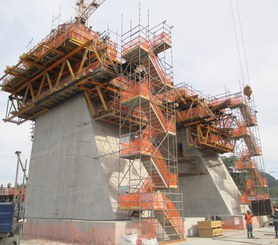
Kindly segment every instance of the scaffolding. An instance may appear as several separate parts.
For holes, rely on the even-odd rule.
[[[177,101],[178,105],[177,112],[177,124],[179,128],[185,128],[187,141],[189,145],[209,150],[218,153],[226,153],[234,151],[234,139],[231,137],[233,117],[229,114],[222,110],[222,111],[215,105],[210,102],[208,97],[195,90],[194,90],[187,85],[177,87]]]
[[[269,199],[268,189],[268,185],[264,175],[264,165],[261,145],[259,137],[256,114],[253,97],[247,98],[243,95],[241,97],[241,103],[236,107],[237,113],[242,114],[238,118],[237,128],[235,128],[235,132],[234,137],[238,137],[238,142],[236,150],[237,156],[238,154],[238,159],[235,166],[236,170],[246,171],[248,174],[245,184],[244,190],[240,198],[240,202],[243,204],[251,204],[251,201],[255,201]]]
[[[210,102],[210,106],[215,106],[233,115],[234,120],[232,124],[232,136],[235,141],[235,147],[234,152],[236,156],[235,166],[235,170],[240,172],[244,179],[238,181],[240,192],[241,190],[240,203],[250,205],[252,201],[256,201],[269,199],[268,189],[268,185],[264,175],[264,165],[261,146],[259,137],[255,107],[253,97],[244,95],[244,91],[234,94],[227,94],[221,97],[215,98]]]
[[[122,35],[122,56],[125,61],[121,76],[122,88],[117,99],[120,103],[120,156],[129,161],[129,168],[120,179],[119,188],[126,191],[119,196],[119,209],[128,211],[131,217],[136,217],[140,224],[148,221],[153,228],[146,232],[139,228],[141,238],[151,238],[155,235],[161,240],[181,240],[184,236],[182,213],[182,196],[178,189],[178,171],[176,141],[176,119],[175,102],[173,98],[174,92],[172,69],[171,63],[167,63],[166,57],[171,47],[171,28],[164,22],[151,29],[138,25]],[[156,235],[152,231],[156,229]]]
[[[123,184],[128,186],[128,195],[119,196],[119,209],[128,209],[132,214],[136,213],[140,224],[148,220],[156,226],[156,231],[161,230],[159,236],[161,240],[174,239],[182,239],[184,234],[182,216],[182,196],[178,191],[178,173],[176,141],[176,116],[174,94],[172,63],[167,63],[166,53],[171,50],[171,28],[164,22],[151,29],[139,25],[121,36],[122,42],[120,46],[110,39],[110,33],[106,32],[102,33],[95,32],[78,21],[60,25],[38,44],[27,53],[20,56],[20,62],[14,66],[6,68],[5,75],[1,78],[3,91],[10,93],[5,121],[20,124],[28,120],[34,120],[39,116],[56,106],[82,92],[95,119],[119,126],[120,148],[120,158],[129,160],[129,168],[123,177],[124,181],[119,180],[119,190]],[[136,203],[131,203],[135,197]],[[136,170],[136,174],[130,173]]]
[[[5,121],[20,124],[28,120],[34,121],[37,117],[76,95],[82,93],[95,120],[99,120],[119,127],[119,167],[123,160],[128,162],[128,169],[123,173],[119,174],[118,183],[119,194],[118,207],[121,212],[127,212],[128,217],[138,221],[138,231],[141,238],[150,238],[157,237],[161,240],[180,240],[184,238],[183,211],[183,198],[178,187],[177,129],[185,128],[187,141],[189,145],[220,154],[236,151],[238,158],[234,167],[249,174],[240,199],[242,203],[250,204],[251,200],[269,199],[266,181],[263,176],[263,162],[257,127],[257,121],[252,99],[248,99],[241,93],[210,98],[191,88],[187,85],[174,86],[173,76],[171,28],[164,22],[152,28],[140,24],[121,34],[121,44],[112,41],[109,32],[98,33],[83,25],[81,20],[60,25],[43,40],[26,54],[21,55],[19,63],[6,69],[5,74],[1,79],[3,91],[10,93]]]
[[[20,124],[28,120],[32,120],[46,112],[50,109],[60,104],[64,101],[71,98],[82,91],[89,103],[89,97],[96,95],[100,98],[102,103],[107,111],[103,93],[108,93],[116,90],[107,83],[117,73],[121,63],[117,55],[116,44],[108,39],[106,35],[95,32],[81,24],[75,23],[66,23],[61,25],[27,53],[20,56],[20,62],[14,66],[7,67],[5,71],[5,75],[1,78],[3,91],[10,93],[7,108],[6,116],[4,121]],[[92,111],[94,111],[93,105],[89,104]]]
[[[259,137],[255,106],[252,96],[246,96],[244,92],[248,86],[241,92],[233,94],[227,93],[214,97],[205,96],[201,93],[191,88],[187,85],[176,87],[176,102],[178,103],[176,120],[178,128],[185,128],[187,141],[189,145],[216,152],[220,154],[227,153],[235,153],[237,157],[235,164],[235,170],[245,173],[245,179],[241,181],[239,188],[241,190],[240,203],[249,205],[253,201],[269,199],[268,189],[268,185],[264,175],[264,165]]]

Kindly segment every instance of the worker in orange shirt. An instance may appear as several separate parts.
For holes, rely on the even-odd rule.
[[[252,218],[253,216],[249,210],[248,210],[244,217],[246,222],[247,232],[247,237],[249,238],[253,238],[253,233]]]

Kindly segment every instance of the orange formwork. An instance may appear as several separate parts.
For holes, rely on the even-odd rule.
[[[177,112],[177,122],[192,121],[199,119],[208,117],[209,116],[207,110],[204,108],[200,106],[197,107],[183,111],[181,111]]]
[[[195,146],[197,146],[212,150],[220,153],[231,152],[233,151],[234,147],[234,142],[230,140],[230,139],[227,134],[229,132],[222,131],[221,129],[204,125],[202,124],[198,124],[198,125],[186,128],[186,136],[188,141],[190,145]]]
[[[27,120],[33,120],[38,116],[46,112],[51,108],[79,93],[85,91],[90,94],[94,93],[95,86],[99,86],[100,91],[105,87],[105,91],[114,90],[96,81],[101,77],[107,79],[111,79],[117,71],[120,64],[119,55],[116,50],[115,43],[110,40],[105,40],[97,33],[81,24],[75,23],[61,25],[28,53],[21,56],[20,61],[16,66],[8,67],[5,71],[5,75],[1,78],[3,91],[9,92],[12,96],[9,97],[6,121],[13,122],[19,124]]]

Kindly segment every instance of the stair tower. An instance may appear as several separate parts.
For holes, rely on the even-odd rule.
[[[129,168],[121,177],[119,182],[121,193],[119,197],[119,209],[128,211],[130,215],[137,218],[141,227],[140,232],[141,237],[150,237],[155,236],[152,231],[158,231],[157,237],[161,240],[181,240],[184,236],[184,232],[182,216],[182,197],[178,190],[178,174],[176,140],[176,117],[172,69],[172,64],[166,62],[171,48],[171,28],[164,22],[152,29],[139,25],[122,36],[122,58],[126,61],[123,66],[123,71],[121,75],[122,89],[119,94],[120,112],[128,110],[120,119],[120,157],[129,160]],[[143,222],[149,222],[153,229],[143,230]]]
[[[254,101],[252,95],[246,96],[243,91],[232,95],[228,94],[220,98],[216,98],[210,101],[209,105],[212,107],[217,107],[221,110],[233,115],[234,119],[232,128],[232,136],[236,143],[235,146],[235,152],[237,159],[235,162],[235,169],[245,173],[245,179],[240,181],[239,189],[241,190],[242,194],[240,197],[241,204],[251,204],[251,201],[269,199],[267,180],[264,177],[264,164],[259,136],[259,130],[258,130],[256,113]]]

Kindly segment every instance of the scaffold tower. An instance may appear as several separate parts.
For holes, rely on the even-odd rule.
[[[148,237],[156,236],[152,231],[158,231],[157,237],[161,240],[178,240],[184,238],[184,232],[182,216],[182,197],[178,190],[178,173],[176,141],[176,117],[172,67],[171,63],[167,63],[166,57],[171,48],[171,28],[164,22],[151,29],[138,25],[122,35],[122,56],[126,62],[123,66],[123,72],[119,79],[122,83],[122,88],[118,98],[120,102],[120,112],[129,111],[120,118],[120,157],[129,160],[129,168],[120,181],[120,188],[127,190],[119,198],[119,209],[128,210],[131,216],[139,218],[141,237]],[[147,221],[152,228],[146,231],[142,228]],[[124,182],[126,176],[128,176],[128,181]]]
[[[235,145],[234,154],[236,155],[235,170],[245,174],[242,175],[244,179],[239,180],[239,188],[241,192],[240,201],[241,204],[246,204],[251,205],[251,201],[256,201],[269,199],[268,186],[267,182],[264,176],[264,164],[261,147],[255,107],[251,87],[247,85],[241,92],[234,94],[227,94],[217,99],[213,99],[210,103],[211,106],[218,106],[220,109],[225,111],[233,116],[232,131],[232,138],[234,139]]]

